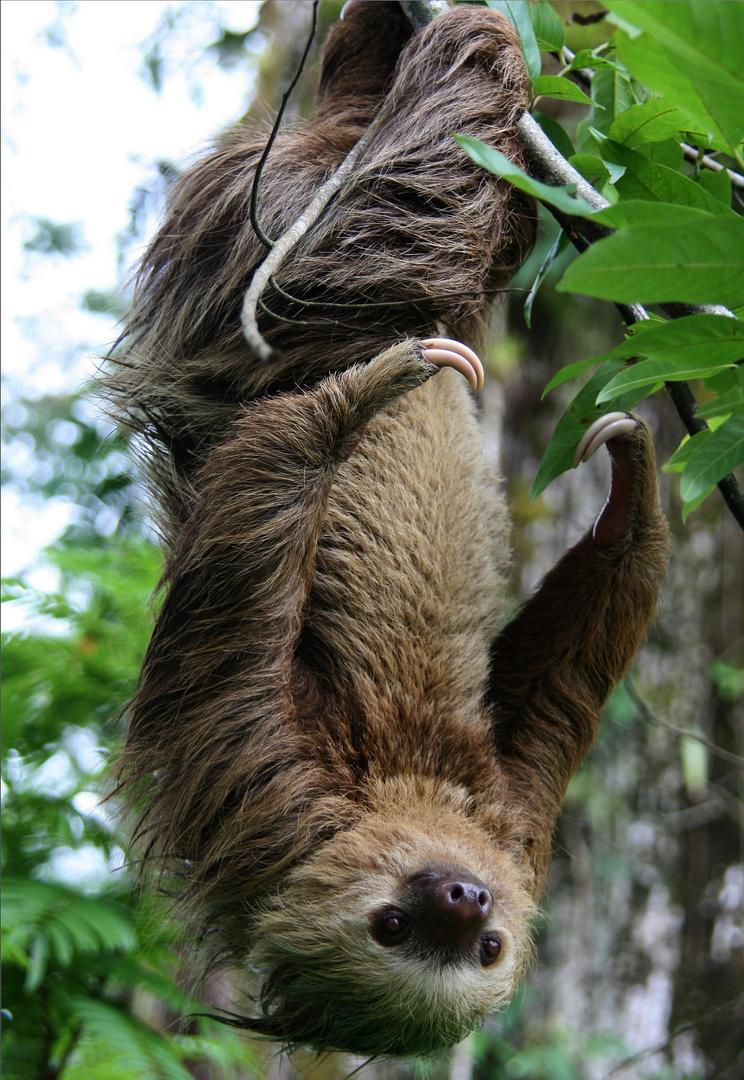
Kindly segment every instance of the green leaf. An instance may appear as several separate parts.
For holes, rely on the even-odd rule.
[[[690,514],[697,509],[715,489],[715,485],[711,485],[696,498],[688,501],[683,501],[682,514],[682,520],[685,524]]]
[[[612,359],[604,363],[573,400],[557,425],[537,472],[531,493],[532,501],[561,473],[572,467],[575,449],[588,426],[605,413],[606,409],[597,409],[595,402],[598,394],[607,382],[624,367],[624,361]],[[616,407],[621,410],[631,410],[644,395],[641,391],[629,391],[618,400]]]
[[[606,133],[614,121],[615,117],[635,104],[635,99],[627,72],[617,67],[604,67],[595,72],[591,88],[592,99],[596,107],[603,110],[600,115],[594,117],[593,123],[601,132]]]
[[[668,359],[651,359],[637,363],[617,375],[603,390],[597,398],[597,405],[610,401],[619,394],[635,387],[647,387],[669,381],[680,381],[702,377],[727,365],[717,363],[713,357],[706,363],[685,362],[675,358]]]
[[[726,169],[715,171],[703,167],[700,172],[695,178],[695,182],[702,187],[717,200],[730,207],[732,200],[732,184],[731,179]]]
[[[701,313],[666,321],[662,320],[639,323],[632,327],[627,338],[610,352],[596,358],[594,363],[613,358],[626,359],[642,358],[665,360],[677,360],[681,364],[710,365],[720,367],[736,363],[744,350],[744,322],[735,318],[715,314]]]
[[[155,1077],[159,1080],[192,1080],[192,1074],[178,1059],[175,1042],[157,1034],[110,1003],[89,997],[76,996],[70,999],[71,1007],[83,1025],[83,1053],[87,1042],[106,1047],[115,1061],[117,1070],[128,1070],[140,1077]]]
[[[567,159],[571,157],[575,152],[573,144],[568,134],[565,130],[557,121],[538,110],[532,110],[533,117],[539,124],[543,131],[551,141],[558,151]]]
[[[650,143],[639,145],[637,152],[653,163],[666,167],[677,173],[683,168],[684,156],[681,144],[673,138]]]
[[[528,9],[537,41],[546,51],[559,52],[563,47],[565,38],[563,25],[549,0],[540,0],[539,4],[532,3],[528,5]]]
[[[688,222],[702,218],[711,218],[707,211],[674,203],[657,203],[644,200],[630,200],[618,203],[595,213],[592,219],[613,228],[621,228],[629,226],[663,224],[676,227],[684,227]]]
[[[582,49],[576,53],[570,65],[569,70],[573,71],[588,68],[596,71],[601,68],[612,68],[619,72],[623,70],[621,65],[603,56],[599,55],[590,49]]]
[[[595,180],[601,185],[607,182],[615,184],[625,171],[625,166],[615,164],[607,161],[594,154],[584,153],[572,155],[568,160],[570,164],[586,179],[596,187]]]
[[[553,244],[544,259],[536,275],[524,305],[524,316],[527,327],[531,329],[531,313],[535,297],[541,285],[560,253],[566,249],[570,241],[568,235],[564,231],[560,230]]]
[[[608,131],[609,138],[618,143],[636,146],[647,143],[661,141],[678,134],[684,127],[685,119],[682,113],[666,100],[661,98],[651,98],[640,104],[632,106],[617,116]]]
[[[713,214],[721,214],[720,203],[692,180],[676,171],[648,158],[637,151],[606,138],[599,131],[594,131],[603,160],[625,166],[625,172],[617,182],[617,189],[623,200],[634,200],[638,199],[680,204],[697,208]]]
[[[610,173],[606,164],[596,155],[584,153],[572,155],[568,160],[570,164],[590,183],[599,190],[610,180]]]
[[[716,398],[705,403],[698,411],[698,415],[703,418],[708,418],[733,414],[744,416],[744,373],[740,367],[734,367],[730,373],[734,378],[734,386],[727,390],[718,394]]]
[[[723,423],[702,444],[694,449],[688,460],[680,481],[680,491],[684,501],[688,502],[698,497],[710,487],[744,463],[744,418],[732,417]]]
[[[706,429],[697,433],[691,437],[685,436],[677,449],[668,461],[661,467],[661,471],[667,473],[681,473],[684,469],[692,453],[704,442],[709,438],[712,433],[711,430]]]
[[[556,288],[560,291],[570,291],[622,303],[686,302],[696,304],[720,303],[730,307],[739,305],[744,297],[744,222],[731,214],[688,221],[683,228],[671,230],[665,225],[635,225],[600,240],[568,266]]]
[[[507,179],[519,189],[549,204],[570,215],[586,215],[592,212],[591,206],[580,196],[572,197],[570,193],[575,190],[575,185],[552,187],[531,178],[497,150],[475,139],[455,134],[454,137],[472,159],[493,173]]]
[[[571,363],[565,366],[558,371],[549,382],[543,391],[542,398],[544,398],[550,391],[574,378],[590,367],[596,365],[600,360],[595,357],[582,360]]]
[[[565,77],[549,75],[538,76],[534,81],[534,92],[536,97],[543,96],[592,105],[592,100],[574,83]]]
[[[721,140],[733,151],[738,150],[744,131],[744,38],[742,34],[742,3],[705,0],[670,3],[653,0],[623,0],[622,4],[614,0],[606,6],[645,32],[636,38],[618,31],[616,42],[621,58],[635,78],[657,94],[666,97],[689,117],[696,129],[712,133],[713,137]]]
[[[539,48],[528,9],[529,5],[522,0],[486,0],[487,6],[492,9],[498,11],[510,21],[516,30],[520,40],[527,70],[532,81],[541,74],[542,61]]]

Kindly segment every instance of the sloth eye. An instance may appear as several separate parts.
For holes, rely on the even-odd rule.
[[[379,914],[375,919],[371,927],[373,936],[382,946],[395,946],[406,940],[411,930],[411,923],[402,913],[396,910],[388,910]]]
[[[489,966],[495,962],[501,952],[502,944],[500,935],[496,933],[490,933],[481,940],[480,946],[481,962],[483,966]]]

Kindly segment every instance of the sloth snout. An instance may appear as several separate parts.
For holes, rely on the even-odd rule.
[[[492,894],[481,882],[453,880],[455,881],[440,881],[434,891],[434,909],[444,920],[453,924],[460,923],[470,925],[486,921],[492,909]]]

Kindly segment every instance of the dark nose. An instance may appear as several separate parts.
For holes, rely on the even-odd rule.
[[[441,864],[429,867],[413,877],[410,884],[414,909],[418,909],[419,917],[420,935],[433,945],[468,950],[477,944],[485,923],[492,911],[493,901],[492,893],[480,879],[462,868],[450,867]]]
[[[434,908],[441,918],[454,924],[460,923],[469,925],[486,921],[492,909],[492,894],[481,882],[458,880],[441,880],[434,889]]]

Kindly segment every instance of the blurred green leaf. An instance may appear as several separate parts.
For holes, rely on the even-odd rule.
[[[725,421],[702,443],[695,448],[688,458],[680,483],[680,491],[685,503],[693,500],[739,466],[744,463],[744,418],[732,417]]]
[[[540,2],[528,4],[528,9],[536,38],[541,47],[550,52],[559,52],[564,46],[564,27],[553,6],[546,0],[540,0]]]

